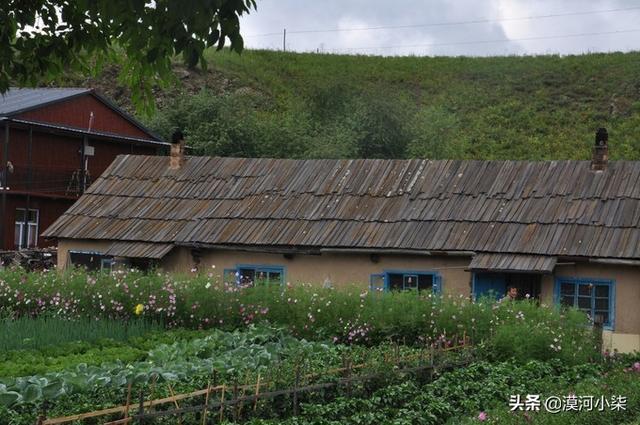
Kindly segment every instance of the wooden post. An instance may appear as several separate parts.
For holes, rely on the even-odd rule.
[[[433,344],[430,347],[430,361],[429,359],[430,367],[430,381],[433,381],[435,363],[434,359],[435,351]]]
[[[20,243],[23,249],[29,249],[29,216],[31,197],[32,175],[32,155],[33,133],[33,128],[29,126],[28,141],[28,157],[27,161],[28,163],[27,178],[26,193],[27,191],[26,199],[26,203],[24,219],[23,224],[23,232],[22,239]],[[36,233],[35,238],[35,246],[37,246],[37,240],[38,236]],[[37,220],[40,218],[36,218]]]
[[[603,316],[600,314],[594,314],[593,328],[594,340],[598,353],[603,353],[602,347],[603,343]]]
[[[202,425],[206,425],[206,419],[208,411],[209,396],[210,394],[211,388],[211,384],[210,380],[207,387],[207,391],[205,397],[205,402],[202,414]]]
[[[237,380],[235,383],[234,381],[233,392],[233,398],[234,402],[233,407],[233,421],[236,422],[238,421],[239,406],[238,393],[238,385]]]
[[[219,422],[223,423],[224,413],[224,404],[225,400],[226,384],[223,384],[222,388],[220,405],[219,414]]]
[[[123,419],[125,419],[129,417],[129,406],[131,402],[131,400],[132,382],[129,382],[127,389],[127,395],[126,399],[125,408],[123,415]]]
[[[172,384],[168,384],[168,387],[171,397],[175,397],[175,394],[171,385]],[[176,409],[180,409],[178,401],[174,399],[173,401],[176,408]],[[178,418],[178,424],[182,425],[181,424],[182,416],[180,415]]]
[[[293,394],[293,414],[294,416],[298,416],[299,412],[298,411],[298,390],[300,382],[300,371],[299,367],[296,367],[295,374],[295,378]]]
[[[139,404],[138,415],[143,415],[144,413],[144,395],[143,390],[140,390],[139,400]],[[139,420],[139,424],[143,425],[142,424],[144,423],[144,420],[143,416],[140,416]]]
[[[255,397],[254,402],[253,411],[256,412],[259,395],[260,387],[260,381],[261,377],[260,372],[257,377],[256,388],[255,393]]]
[[[9,139],[10,129],[9,122],[5,121],[5,133],[3,143],[3,149],[2,162],[0,165],[0,200],[1,198],[0,207],[0,249],[5,249],[5,241],[7,232],[8,232],[6,220],[7,216],[7,203],[8,169]]]

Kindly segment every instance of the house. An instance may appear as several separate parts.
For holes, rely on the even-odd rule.
[[[111,266],[113,261],[145,268],[155,265],[168,271],[215,270],[228,282],[280,284],[304,282],[338,286],[353,283],[379,290],[428,289],[444,294],[503,295],[508,285],[518,286],[521,295],[529,294],[546,302],[576,306],[604,323],[606,345],[625,351],[640,349],[640,178],[640,161],[608,161],[608,135],[602,130],[597,135],[592,160],[573,161],[343,160],[312,160],[182,157],[179,143],[172,146],[172,158],[120,155],[86,192],[44,235],[58,240],[60,269],[75,263],[74,256],[91,255],[95,265]]]
[[[49,226],[80,197],[86,186],[98,177],[119,154],[155,155],[159,149],[164,153],[169,146],[132,117],[94,90],[81,88],[52,88],[20,89],[12,88],[0,98],[0,251],[42,246],[46,242],[37,235]]]

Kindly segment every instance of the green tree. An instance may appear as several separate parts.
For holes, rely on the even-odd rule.
[[[189,146],[197,154],[220,156],[247,157],[255,157],[260,153],[258,144],[261,138],[257,128],[256,115],[256,110],[261,101],[260,95],[240,92],[220,96],[216,96],[206,90],[202,90],[198,95],[178,97],[175,102],[159,112],[149,124],[156,131],[167,140],[175,128],[183,129]]]
[[[242,52],[243,40],[240,34],[239,16],[256,8],[255,0],[158,0],[151,2],[144,0],[8,0],[0,9],[0,93],[5,93],[12,81],[28,86],[54,80],[69,68],[87,71],[97,68],[105,60],[119,60],[122,66],[121,77],[132,90],[133,102],[139,106],[153,107],[151,90],[154,84],[167,80],[171,75],[171,61],[174,56],[180,55],[188,66],[193,67],[199,64],[205,69],[204,49],[214,46],[221,50],[229,38],[231,50]]]
[[[455,113],[449,112],[445,108],[438,106],[430,106],[422,109],[417,112],[409,124],[411,135],[408,145],[408,153],[410,157],[416,158],[439,159],[460,158],[464,158],[464,142],[459,121]]]

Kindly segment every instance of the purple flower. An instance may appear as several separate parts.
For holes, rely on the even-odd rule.
[[[477,418],[479,421],[483,421],[487,420],[487,416],[486,412],[483,411],[478,414]]]

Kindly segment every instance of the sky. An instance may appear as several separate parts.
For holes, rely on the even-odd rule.
[[[287,30],[286,49],[290,51],[379,55],[458,56],[483,56],[561,54],[640,50],[640,0],[423,0],[257,0],[257,10],[241,18],[241,30],[247,48],[283,49],[283,28]],[[396,27],[364,30],[373,27]]]

